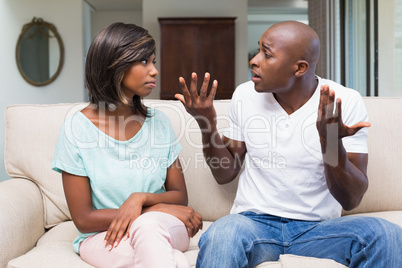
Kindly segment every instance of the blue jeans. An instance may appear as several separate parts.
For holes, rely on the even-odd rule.
[[[277,261],[280,254],[291,254],[303,256],[332,259],[349,267],[388,268],[395,268],[402,267],[402,227],[379,218],[369,217],[348,216],[320,222],[313,222],[294,220],[263,214],[258,214],[251,212],[227,215],[213,223],[201,237],[199,243],[200,250],[198,255],[196,268],[220,268],[253,267],[265,261]]]

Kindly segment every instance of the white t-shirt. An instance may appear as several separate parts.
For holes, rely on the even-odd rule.
[[[230,120],[229,127],[223,134],[230,139],[245,142],[247,150],[245,157],[245,167],[240,175],[238,189],[231,213],[250,211],[295,219],[314,221],[320,221],[339,217],[341,213],[341,206],[329,192],[324,175],[324,168],[320,142],[316,124],[321,85],[328,84],[331,90],[335,90],[335,97],[342,99],[342,117],[344,124],[351,126],[362,121],[369,121],[362,97],[357,91],[344,87],[332,81],[317,77],[319,83],[313,96],[300,108],[289,116],[276,100],[272,93],[260,93],[254,90],[254,83],[250,81],[242,84],[236,88],[232,98],[229,114]],[[346,151],[356,153],[368,153],[367,138],[368,131],[365,127],[353,136],[342,139]]]

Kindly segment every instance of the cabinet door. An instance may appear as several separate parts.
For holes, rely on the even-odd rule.
[[[189,85],[192,71],[198,73],[198,88],[200,87],[205,72],[211,73],[211,83],[214,79],[218,80],[218,89],[215,99],[222,99],[231,98],[234,88],[235,59],[234,58],[235,51],[234,42],[234,18],[183,18],[175,19],[159,19],[161,28],[161,99],[174,99],[174,94],[181,92],[178,82],[180,76],[184,77]]]

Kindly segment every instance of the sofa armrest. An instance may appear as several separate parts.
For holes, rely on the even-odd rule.
[[[36,184],[26,179],[10,179],[0,183],[0,267],[7,267],[7,263],[12,259],[24,254],[33,248],[38,240],[45,233],[44,224],[44,214],[43,203],[41,193]]]

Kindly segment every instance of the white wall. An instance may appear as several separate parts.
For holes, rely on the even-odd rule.
[[[142,16],[142,10],[134,10],[132,11],[98,11],[92,12],[91,20],[92,24],[92,39],[105,27],[115,22],[132,23],[141,26],[143,21]]]
[[[256,13],[256,11],[250,12],[249,10],[248,19],[248,53],[257,53],[258,46],[258,42],[261,36],[269,27],[278,22],[289,20],[296,20],[308,24],[308,12],[306,7],[304,14],[294,14],[290,12],[288,13],[275,14],[275,13],[269,10],[265,9],[261,9],[260,13]]]
[[[395,79],[395,70],[394,66],[395,46],[395,0],[382,0],[378,7],[378,24],[379,28],[378,33],[378,46],[379,50],[378,55],[379,84],[379,95],[382,96],[392,97],[395,96],[401,96],[401,92],[397,90],[394,83]]]
[[[22,104],[27,103],[40,104],[64,102],[75,102],[83,100],[83,81],[82,18],[82,0],[71,0],[67,1],[59,0],[0,0],[0,30],[1,34],[0,51],[0,154],[0,181],[8,178],[4,166],[4,113],[6,106],[14,104]],[[30,22],[34,16],[43,18],[44,20],[54,24],[63,39],[65,51],[65,60],[64,65],[59,77],[50,85],[42,87],[34,87],[25,82],[19,72],[16,63],[15,56],[16,44],[20,33],[24,24]]]
[[[248,76],[247,39],[247,1],[245,0],[194,0],[188,0],[184,1],[180,0],[143,0],[143,27],[147,29],[154,38],[157,44],[157,67],[160,71],[160,29],[158,19],[160,17],[238,17],[235,21],[235,86],[247,80]],[[160,94],[160,80],[160,75],[157,79],[157,87],[148,98],[159,98]],[[189,73],[194,70],[188,70]],[[176,59],[179,60],[187,60],[185,59]]]
[[[185,1],[175,0],[149,0],[143,1],[142,21],[138,11],[106,12],[96,11],[91,21],[83,21],[83,15],[90,12],[88,7],[84,7],[82,0],[71,0],[67,1],[59,0],[0,0],[0,31],[2,35],[0,46],[0,163],[0,181],[8,178],[4,166],[4,111],[7,105],[28,103],[35,104],[40,104],[66,102],[76,102],[84,100],[84,81],[83,64],[86,48],[84,44],[85,28],[91,23],[93,32],[97,32],[111,22],[118,21],[135,23],[149,30],[157,42],[157,54],[160,55],[160,34],[158,17],[236,17],[236,52],[235,84],[237,85],[247,80],[247,69],[248,65],[247,52],[247,0],[222,0],[218,1],[212,0],[189,0]],[[40,17],[56,26],[64,42],[65,54],[65,62],[59,77],[50,85],[42,87],[34,87],[25,82],[19,73],[15,60],[15,49],[17,40],[23,25],[31,21],[34,16]],[[158,86],[150,98],[159,98],[160,88],[160,80]]]

